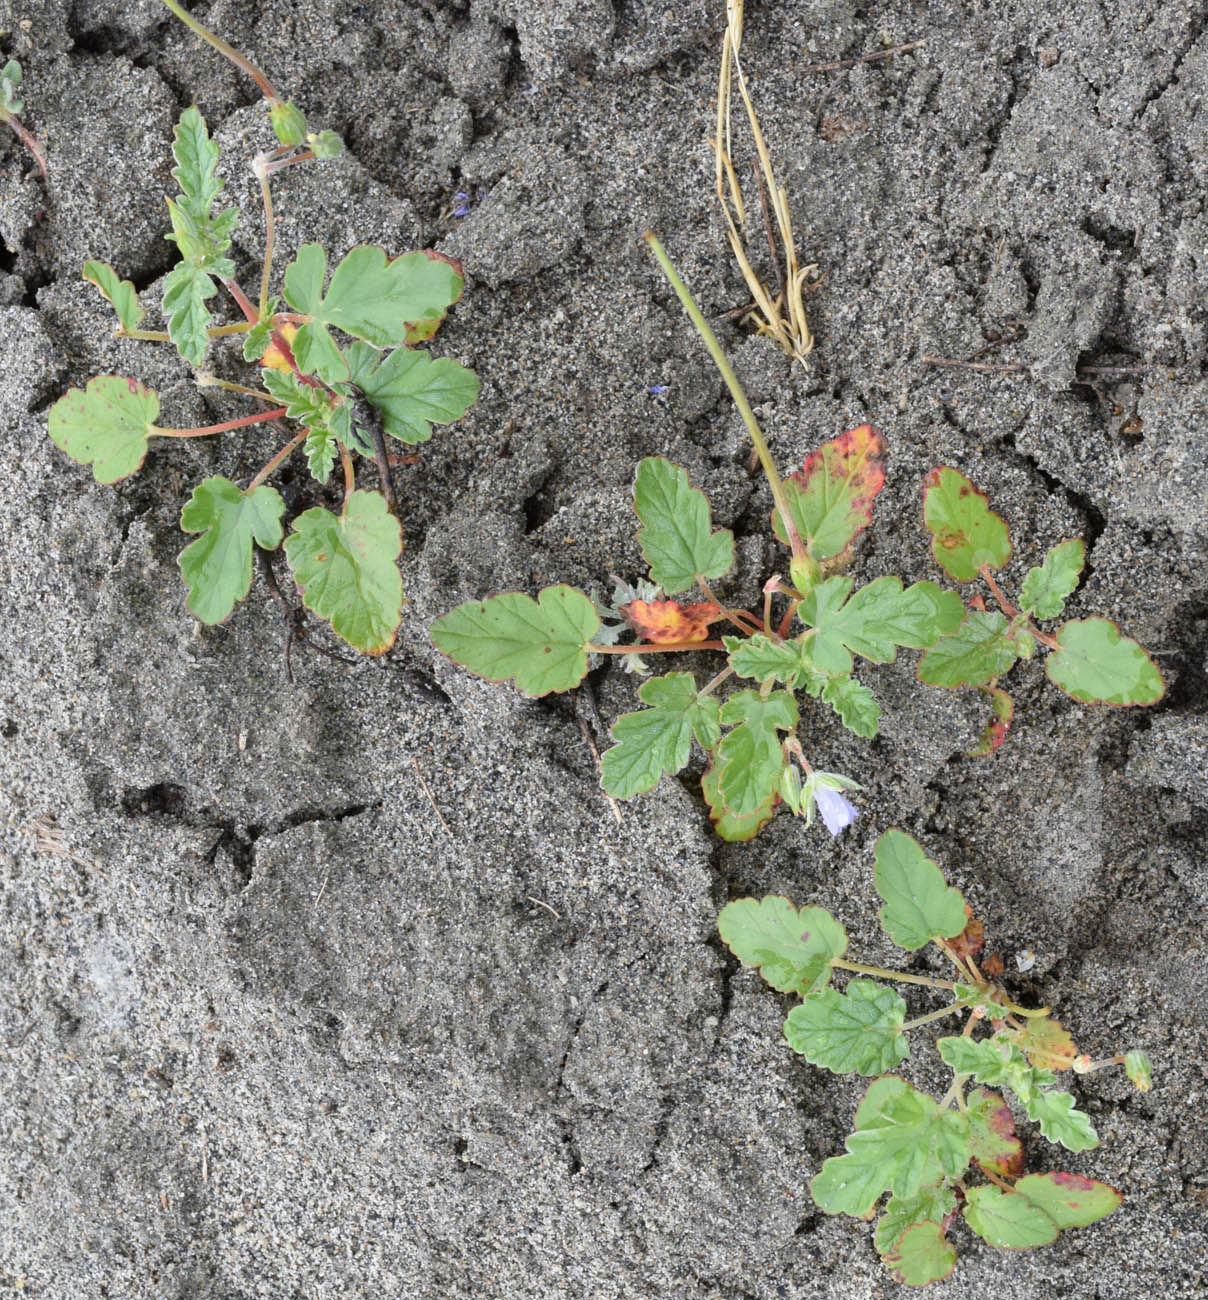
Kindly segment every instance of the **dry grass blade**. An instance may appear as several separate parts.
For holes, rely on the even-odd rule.
[[[816,267],[798,265],[794,235],[785,189],[777,184],[768,149],[743,74],[739,59],[743,19],[743,0],[727,0],[727,26],[720,60],[717,127],[714,142],[717,197],[726,221],[731,248],[752,296],[758,332],[772,336],[790,358],[804,362],[814,344],[805,313],[804,294],[809,277]],[[735,82],[745,109],[758,161],[757,170],[761,185],[766,182],[771,218],[764,207],[764,218],[780,290],[775,295],[753,269],[742,234],[746,221],[746,210],[732,158],[731,103]],[[776,252],[773,222],[780,246],[779,256]]]

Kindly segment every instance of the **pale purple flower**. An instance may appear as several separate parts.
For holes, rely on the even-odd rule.
[[[649,386],[648,391],[651,395],[659,396],[669,391],[669,385],[665,384],[657,384]]]
[[[813,792],[817,807],[831,836],[837,836],[853,822],[857,815],[857,809],[841,792],[820,783]]]
[[[471,210],[470,194],[463,192],[459,192],[454,195],[455,200],[459,200],[458,206],[453,209],[453,215],[458,218],[464,218]]]

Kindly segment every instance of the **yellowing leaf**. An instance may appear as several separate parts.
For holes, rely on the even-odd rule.
[[[1047,1017],[1029,1018],[1023,1030],[1015,1039],[1016,1045],[1024,1052],[1031,1064],[1039,1068],[1061,1071],[1071,1068],[1079,1052],[1071,1036],[1059,1022]]]

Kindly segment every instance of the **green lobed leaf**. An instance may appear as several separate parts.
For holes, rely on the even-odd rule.
[[[826,674],[814,665],[806,655],[807,643],[801,640],[775,641],[762,633],[747,637],[723,636],[723,642],[729,655],[729,663],[737,675],[754,679],[762,683],[770,679],[780,681],[792,690],[806,689],[811,695],[817,695],[829,680]]]
[[[912,1286],[923,1286],[948,1277],[956,1267],[956,1249],[946,1238],[942,1224],[926,1220],[908,1227],[883,1256],[883,1261],[897,1283]]]
[[[1006,634],[1008,626],[1006,619],[999,613],[970,610],[955,633],[942,638],[923,654],[918,670],[920,680],[928,684],[951,688],[964,685],[979,686],[991,682],[1011,667],[1018,656],[1017,646]]]
[[[516,591],[482,601],[465,603],[433,622],[431,636],[437,648],[473,673],[496,682],[514,678],[518,689],[534,698],[555,691],[569,691],[587,675],[588,649],[601,623],[592,601],[583,593],[567,586],[555,586],[543,589],[536,600]]]
[[[721,714],[722,724],[734,727],[722,740],[717,753],[718,790],[726,809],[741,819],[758,812],[777,788],[785,762],[778,731],[791,731],[797,724],[799,715],[795,699],[786,691],[773,691],[765,700],[758,692],[747,690],[731,696],[724,704]]]
[[[813,1064],[837,1073],[855,1072],[867,1076],[881,1074],[909,1056],[907,1041],[901,1030],[906,1010],[905,1002],[895,991],[873,981],[859,978],[849,981],[845,995],[830,987],[814,992],[788,1014],[784,1027],[785,1036],[792,1048]]]
[[[283,500],[273,488],[263,485],[246,494],[233,481],[216,475],[197,485],[181,514],[181,528],[187,532],[199,532],[203,535],[189,544],[178,557],[182,576],[188,588],[187,608],[204,624],[221,624],[231,613],[235,604],[247,596],[252,580],[252,541],[266,549],[276,549],[282,539],[281,517],[285,509]]]
[[[402,546],[400,526],[380,493],[358,490],[348,495],[339,517],[319,506],[306,511],[292,522],[293,531],[285,542],[285,551],[304,604],[320,617],[330,621],[335,632],[356,649],[370,655],[382,654],[393,644],[400,620],[403,592],[396,561]]]
[[[320,244],[303,245],[286,271],[283,291],[286,301],[297,312],[310,318],[295,337],[294,351],[300,367],[322,358],[328,365],[335,345],[326,332],[332,326],[377,348],[395,347],[407,340],[409,325],[437,325],[464,290],[464,279],[449,261],[417,251],[390,260],[381,247],[364,245],[353,248],[336,267],[324,294],[327,257]]]
[[[886,449],[879,430],[867,424],[838,436],[807,456],[802,470],[784,480],[785,498],[789,513],[813,560],[823,560],[839,554],[871,522],[874,498],[884,485],[883,457]],[[787,546],[788,536],[778,511],[772,511],[772,525],[777,538]]]
[[[1005,1249],[1025,1249],[1051,1243],[1058,1235],[1057,1227],[1045,1211],[1015,1192],[1005,1192],[993,1186],[978,1186],[968,1191],[963,1214],[971,1229],[993,1246]]]
[[[887,904],[878,912],[881,923],[895,944],[909,951],[917,950],[933,939],[954,937],[962,933],[967,923],[964,899],[960,891],[947,885],[942,872],[926,855],[914,838],[897,829],[889,829],[879,837],[875,851],[875,881],[877,892]]]
[[[787,898],[768,896],[760,900],[746,898],[729,902],[719,915],[718,926],[721,937],[742,964],[759,969],[764,980],[779,991],[797,993],[804,997],[822,989],[829,982],[832,961],[843,956],[848,942],[845,930],[828,911],[814,905],[798,910]]]
[[[712,531],[708,503],[703,493],[690,486],[686,471],[662,458],[649,456],[638,465],[634,489],[634,508],[643,526],[638,532],[637,539],[654,581],[670,596],[690,588],[698,578],[716,578],[728,573],[733,564],[734,538],[729,530]]]
[[[955,1207],[956,1199],[954,1190],[946,1184],[925,1188],[910,1198],[895,1197],[891,1198],[877,1224],[874,1236],[874,1243],[878,1253],[884,1256],[903,1232],[913,1224],[929,1221],[940,1224]]]
[[[217,286],[207,272],[191,262],[181,261],[164,278],[162,306],[171,339],[184,359],[196,366],[201,364],[209,342],[209,329],[212,317],[206,303],[217,294]]]
[[[1049,1141],[1061,1144],[1074,1153],[1099,1146],[1099,1140],[1089,1116],[1075,1108],[1075,1099],[1070,1093],[1058,1090],[1034,1091],[1031,1096],[1020,1096],[1029,1117],[1039,1125],[1042,1133]]]
[[[809,1186],[815,1202],[826,1213],[846,1213],[856,1217],[867,1217],[883,1192],[890,1189],[896,1197],[912,1198],[925,1188],[959,1178],[969,1164],[968,1118],[954,1110],[940,1108],[934,1100],[892,1075],[888,1080],[875,1080],[856,1114],[856,1129],[846,1138],[847,1155],[828,1158]]]
[[[639,689],[639,697],[651,708],[619,717],[611,730],[617,743],[600,757],[604,791],[615,798],[624,799],[653,788],[664,773],[675,774],[688,763],[693,734],[705,750],[713,749],[720,741],[719,704],[713,697],[699,698],[694,677],[690,673],[679,672],[648,680]]]
[[[808,643],[810,656],[817,666],[830,673],[845,676],[852,671],[851,651],[878,663],[894,660],[897,646],[920,648],[934,645],[939,638],[960,627],[964,607],[956,593],[943,590],[930,581],[919,582],[904,590],[900,579],[893,576],[880,577],[849,596],[854,580],[837,575],[815,586],[798,609],[799,618],[817,630]]]
[[[139,303],[136,289],[131,281],[122,281],[110,265],[90,259],[83,266],[82,277],[97,288],[104,298],[114,307],[122,330],[129,331],[136,329],[146,313]]]
[[[409,444],[424,442],[432,436],[432,423],[446,423],[459,419],[478,396],[480,386],[477,377],[471,370],[448,358],[434,360],[424,352],[401,347],[383,357],[367,343],[357,342],[345,351],[351,382],[360,389],[368,403],[380,412],[385,433]]]
[[[846,728],[863,737],[872,739],[877,733],[881,709],[869,688],[851,677],[832,677],[821,691],[821,699],[835,710]]]
[[[316,481],[324,484],[328,481],[338,455],[338,443],[328,428],[320,425],[308,429],[303,448],[309,472]]]
[[[1121,1192],[1107,1184],[1072,1173],[1052,1171],[1041,1174],[1032,1174],[1021,1178],[1014,1184],[1014,1192],[1045,1212],[1059,1230],[1088,1226],[1112,1213],[1122,1202]]]
[[[252,328],[243,338],[243,355],[245,360],[253,363],[261,360],[271,341],[273,326],[271,319],[266,318],[256,323]]]
[[[170,172],[180,189],[182,197],[181,206],[187,207],[197,219],[208,218],[213,203],[223,187],[223,182],[214,174],[219,157],[218,146],[210,139],[205,121],[196,106],[190,106],[182,114],[174,129],[173,155],[178,165]]]
[[[1063,611],[1065,600],[1074,590],[1085,561],[1085,548],[1081,539],[1068,539],[1050,549],[1041,565],[1030,569],[1022,587],[1020,600],[1021,608],[1039,618],[1046,619],[1057,617]]]
[[[1158,668],[1145,650],[1133,639],[1122,636],[1115,624],[1109,620],[1095,617],[1066,623],[1057,632],[1058,648],[1046,660],[1046,673],[1052,682],[1071,697],[1086,703],[1105,703],[1118,706],[1143,706],[1155,703],[1164,695],[1165,686]]]
[[[950,467],[937,467],[928,475],[924,490],[924,522],[933,539],[933,556],[949,575],[957,581],[967,582],[976,578],[981,567],[1000,568],[1010,559],[1011,549],[1009,530],[1003,519],[988,508],[987,497],[962,474]]]
[[[760,806],[751,813],[740,817],[727,810],[720,794],[716,765],[712,763],[702,776],[701,784],[703,796],[709,808],[710,819],[719,838],[727,842],[745,842],[753,838],[772,817],[779,797],[775,791],[769,793]]]
[[[159,414],[158,394],[132,379],[104,374],[89,380],[84,390],[72,389],[52,406],[48,421],[49,435],[58,447],[78,463],[91,465],[97,483],[110,484],[135,473],[141,466],[146,455],[148,439],[158,431],[153,422]]]
[[[985,1170],[1003,1177],[1017,1178],[1022,1172],[1024,1165],[1023,1147],[1017,1136],[1013,1118],[1009,1107],[1001,1097],[983,1088],[976,1088],[969,1095],[967,1113],[970,1119],[971,1157]]]
[[[319,482],[327,482],[338,454],[338,441],[348,444],[351,424],[351,406],[326,387],[305,383],[292,371],[263,368],[261,374],[262,383],[274,398],[285,405],[287,417],[302,424],[308,432],[304,449],[311,475]]]

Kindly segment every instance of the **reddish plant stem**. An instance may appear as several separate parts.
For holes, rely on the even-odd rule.
[[[187,429],[165,429],[156,427],[153,436],[176,438],[186,438],[207,436],[257,423],[261,423],[282,417],[286,414],[286,408],[275,408],[269,411],[258,413],[209,426]]]
[[[0,121],[5,122],[21,141],[33,158],[41,173],[44,182],[48,184],[49,179],[45,160],[35,139],[15,115],[0,110]]]
[[[224,278],[223,283],[249,322],[254,325],[260,321],[259,313],[238,284],[233,278]]]
[[[247,492],[251,492],[257,487],[295,450],[304,442],[308,433],[304,430],[286,444],[259,472],[250,483]]]
[[[681,642],[665,644],[643,644],[620,646],[605,646],[590,644],[584,648],[588,653],[611,654],[648,654],[674,652],[688,652],[702,650],[724,650],[725,646],[719,639],[693,642]]]
[[[340,441],[338,444],[345,482],[344,491],[344,503],[343,510],[346,511],[349,499],[355,489],[355,479],[351,456],[344,444]]]
[[[994,579],[988,565],[983,565],[979,570],[980,574],[987,583],[993,595],[1007,617],[1012,620],[1020,617],[1020,611],[1008,602]],[[1059,643],[1055,637],[1038,629],[1032,621],[1027,619],[1026,629],[1031,635],[1051,649],[1059,649]]]

